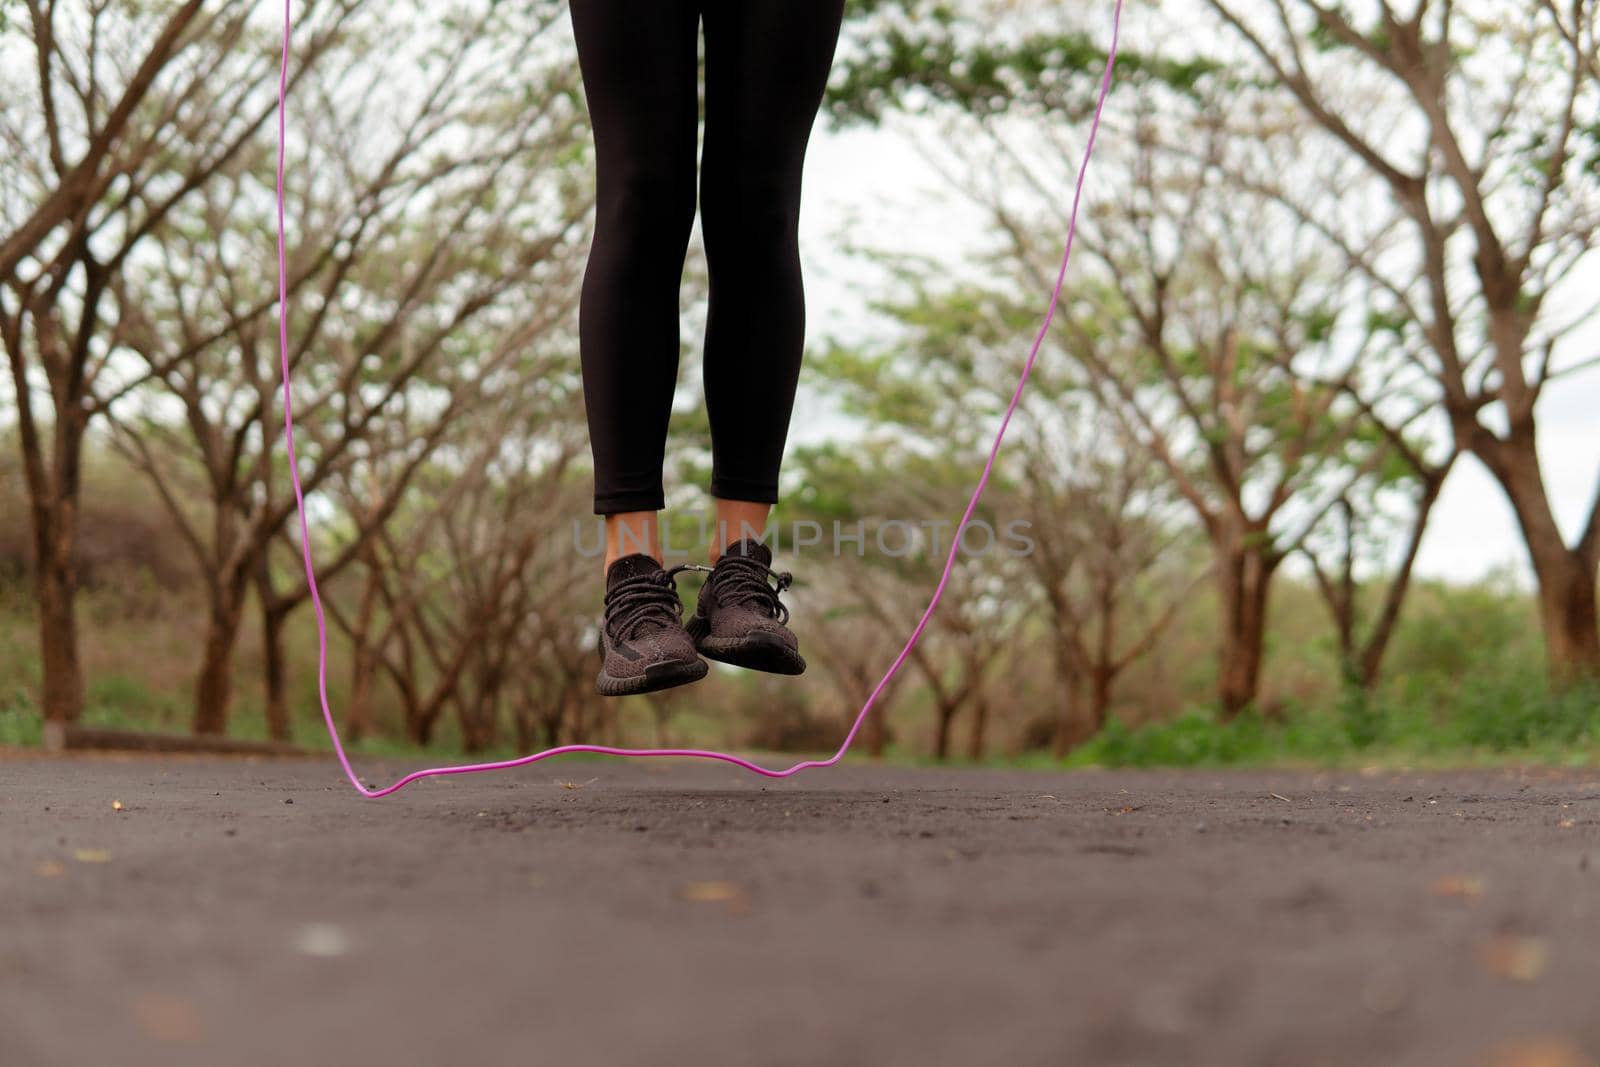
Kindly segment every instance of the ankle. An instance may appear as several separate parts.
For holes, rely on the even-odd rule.
[[[664,559],[659,550],[642,552],[635,551],[619,552],[608,551],[604,557],[603,568],[603,573],[608,573],[613,564],[619,560],[632,555],[644,555],[655,561],[659,565],[665,567]]]
[[[736,501],[717,498],[716,503],[716,523],[708,553],[708,561],[714,566],[719,558],[742,540],[763,541],[770,532],[767,527],[772,505],[760,502]]]
[[[605,521],[605,550],[603,574],[618,560],[631,555],[645,555],[664,566],[664,557],[661,543],[658,514],[653,511],[609,514]]]

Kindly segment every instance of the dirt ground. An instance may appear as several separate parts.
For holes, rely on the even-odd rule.
[[[464,1064],[921,1065],[1320,1064],[1563,1067],[1600,1063],[1600,772],[1347,773],[1235,772],[1058,774],[847,767],[777,783],[711,764],[558,762],[490,776],[422,781],[383,801],[359,799],[328,761],[0,756],[0,1064]],[[399,763],[365,765],[373,781],[393,780]]]

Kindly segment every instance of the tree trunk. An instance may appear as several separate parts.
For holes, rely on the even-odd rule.
[[[46,723],[65,724],[80,719],[84,697],[75,612],[76,570],[69,546],[67,558],[49,558],[42,555],[38,562],[36,582],[36,597],[39,616],[41,657],[43,676],[42,709]]]
[[[1596,576],[1597,559],[1593,544],[1581,540],[1576,548],[1566,545],[1552,511],[1531,426],[1515,425],[1504,441],[1484,434],[1465,434],[1466,442],[1503,487],[1517,519],[1538,584],[1538,601],[1549,675],[1553,684],[1561,687],[1583,679],[1600,680],[1600,619],[1597,615]]]
[[[287,694],[288,681],[286,656],[284,646],[284,633],[288,612],[280,607],[263,609],[263,630],[266,703],[265,716],[269,735],[274,741],[292,741],[292,727]]]
[[[425,714],[420,713],[408,718],[407,727],[408,738],[414,745],[425,747],[431,744],[434,730],[437,722],[437,713]]]
[[[347,714],[345,733],[351,742],[359,741],[371,732],[373,725],[372,693],[376,670],[374,658],[370,650],[358,645],[352,657],[352,678],[350,702]]]
[[[1116,670],[1104,662],[1095,666],[1091,672],[1090,685],[1089,719],[1090,737],[1097,735],[1105,726],[1107,719]]]
[[[1217,570],[1222,617],[1218,686],[1218,696],[1224,717],[1230,719],[1256,701],[1263,661],[1268,592],[1275,565],[1258,550],[1243,548],[1221,551]]]
[[[367,559],[367,577],[352,634],[351,693],[345,728],[346,735],[353,743],[370,734],[374,725],[372,698],[373,683],[377,668],[376,650],[371,647],[371,631],[381,588],[375,552],[370,552]]]
[[[986,749],[986,735],[990,714],[989,700],[986,694],[980,693],[977,699],[969,729],[967,748],[967,757],[976,762],[984,757]]]
[[[1584,680],[1600,679],[1600,613],[1598,609],[1594,568],[1583,561],[1578,554],[1569,550],[1535,568],[1539,579],[1538,600],[1545,639],[1548,668],[1553,684],[1565,686]]]
[[[226,733],[232,693],[233,652],[239,631],[242,609],[237,593],[231,597],[225,592],[214,595],[212,608],[209,614],[200,670],[196,686],[193,733],[205,735],[220,735]]]
[[[952,702],[941,701],[937,706],[937,723],[934,750],[935,761],[943,762],[948,758],[952,723],[959,706]]]
[[[882,760],[887,742],[886,709],[881,703],[869,710],[865,727],[867,750],[870,757],[875,760]]]
[[[461,699],[458,704],[459,720],[464,752],[471,754],[481,752],[495,741],[494,725],[496,718],[497,695],[495,690],[484,688],[473,696]]]
[[[472,695],[463,697],[458,703],[460,727],[465,751],[475,754],[497,743],[500,699],[504,683],[504,635],[485,635],[485,645],[480,647],[480,663],[476,672],[477,684]],[[488,641],[500,644],[500,648],[489,650]]]
[[[1057,715],[1052,737],[1051,754],[1056,758],[1062,758],[1084,738],[1080,724],[1079,693],[1080,672],[1077,658],[1067,638],[1059,633],[1054,643],[1054,662],[1057,690]]]
[[[41,705],[45,721],[58,727],[81,718],[84,694],[76,615],[76,596],[78,589],[78,522],[82,440],[85,427],[82,418],[66,417],[55,426],[53,455],[47,457],[29,409],[23,406],[19,412],[18,425],[26,467],[35,552],[35,597],[38,610],[42,675]]]

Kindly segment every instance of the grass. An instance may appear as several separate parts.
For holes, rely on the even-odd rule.
[[[1133,728],[1114,718],[1100,734],[1059,761],[1040,751],[976,761],[978,765],[1042,769],[1097,767],[1422,766],[1476,766],[1501,764],[1592,765],[1600,762],[1600,685],[1552,691],[1538,671],[1496,665],[1447,682],[1436,675],[1401,678],[1374,695],[1349,694],[1333,707],[1289,707],[1271,718],[1249,711],[1226,719],[1208,707],[1193,707],[1171,721]],[[183,731],[189,707],[180,694],[156,692],[129,675],[114,673],[94,678],[87,693],[85,724],[118,729]],[[13,676],[0,690],[0,747],[40,744],[41,724],[29,678]],[[397,738],[375,737],[347,747],[356,756],[454,761],[462,757],[447,721],[436,744],[420,750]],[[295,734],[300,744],[316,752],[332,749],[314,709],[305,709]],[[891,764],[925,766],[933,764],[925,754],[891,746],[885,758]],[[525,754],[507,743],[473,755],[474,760],[510,759]],[[635,744],[647,744],[647,732],[638,734]]]
[[[1440,684],[1402,684],[1376,696],[1349,694],[1333,708],[1294,709],[1270,720],[1251,711],[1225,720],[1209,709],[1193,709],[1170,722],[1133,730],[1113,720],[1098,736],[1066,757],[1066,766],[1143,767],[1300,765],[1333,766],[1386,764],[1470,766],[1511,762],[1586,766],[1600,761],[1600,688],[1592,685],[1554,692],[1537,676],[1500,675],[1473,678],[1448,693]]]

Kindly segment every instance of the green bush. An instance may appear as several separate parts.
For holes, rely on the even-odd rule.
[[[1548,746],[1571,746],[1600,739],[1600,688],[1590,685],[1553,693],[1541,676],[1495,675],[1475,679],[1475,684],[1463,686],[1456,695],[1448,717],[1449,736],[1461,745],[1498,752]]]
[[[1072,754],[1071,763],[1118,767],[1173,766],[1208,766],[1260,761],[1268,758],[1273,740],[1270,729],[1257,714],[1245,713],[1225,722],[1207,709],[1191,709],[1173,721],[1132,730],[1113,719],[1097,736]]]
[[[1413,680],[1374,694],[1349,693],[1335,709],[1292,709],[1271,722],[1250,711],[1224,721],[1212,710],[1192,709],[1173,721],[1132,730],[1116,720],[1069,757],[1068,764],[1121,767],[1296,763],[1337,764],[1365,752],[1417,757],[1469,757],[1474,753],[1522,753],[1541,758],[1581,758],[1600,741],[1600,685],[1553,690],[1539,673],[1482,671],[1447,689]]]
[[[40,744],[42,739],[42,717],[34,703],[32,688],[13,682],[0,686],[0,746],[24,746]]]
[[[178,704],[178,694],[155,694],[140,680],[121,673],[112,673],[91,677],[87,687],[84,717],[86,724],[110,728],[140,730],[154,730],[169,729],[181,723],[182,710]]]

